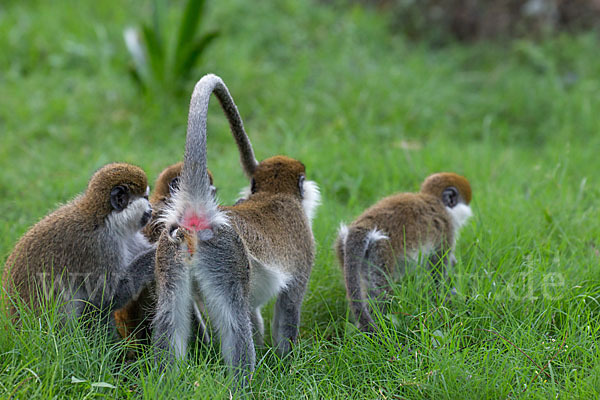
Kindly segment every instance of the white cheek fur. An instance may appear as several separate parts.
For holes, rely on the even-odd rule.
[[[456,233],[460,229],[473,214],[471,208],[465,204],[461,203],[452,208],[446,207],[452,219],[455,231]]]
[[[304,196],[302,204],[308,219],[311,224],[316,212],[316,208],[320,205],[321,201],[321,195],[317,184],[313,181],[306,180],[303,182]]]

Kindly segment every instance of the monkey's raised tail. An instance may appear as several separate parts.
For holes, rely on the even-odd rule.
[[[179,214],[177,218],[182,226],[198,232],[211,229],[213,224],[219,219],[220,213],[217,208],[217,204],[211,192],[206,162],[206,139],[208,106],[211,94],[214,92],[220,103],[229,122],[232,133],[237,143],[243,168],[247,176],[251,176],[257,164],[251,144],[244,129],[242,121],[236,106],[224,82],[217,75],[209,74],[201,78],[195,86],[190,103],[181,188],[173,197],[174,208]]]

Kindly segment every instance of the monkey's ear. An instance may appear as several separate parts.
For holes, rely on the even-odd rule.
[[[303,199],[304,197],[304,187],[305,177],[304,175],[300,175],[298,179],[298,184],[300,195]]]
[[[169,192],[172,196],[179,188],[179,177],[177,176],[170,181],[169,186]]]
[[[459,199],[459,195],[458,190],[454,187],[449,187],[444,190],[442,194],[442,200],[444,204],[448,207],[452,208],[456,206],[458,203]]]
[[[111,190],[110,197],[111,204],[114,210],[118,211],[122,211],[128,205],[129,199],[129,192],[126,186],[118,185]]]
[[[252,178],[251,181],[251,193],[253,194],[255,193],[257,189],[256,186],[256,182],[254,178]]]

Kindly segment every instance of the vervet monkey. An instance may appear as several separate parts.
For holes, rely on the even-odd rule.
[[[25,303],[36,309],[43,305],[47,298],[56,298],[62,309],[73,316],[79,316],[90,310],[100,310],[102,317],[108,317],[113,309],[121,307],[139,292],[144,285],[153,279],[154,259],[154,249],[140,231],[151,218],[151,209],[148,199],[149,190],[146,175],[142,169],[125,163],[113,163],[100,168],[91,178],[85,192],[47,216],[30,228],[16,244],[5,265],[3,283],[5,290],[10,294],[19,294]]]
[[[228,207],[219,207],[211,193],[206,167],[206,116],[210,95],[214,92],[224,108],[235,109],[235,105],[223,81],[215,75],[207,75],[197,83],[191,100],[184,163],[179,190],[174,194],[170,209],[164,218],[165,228],[158,242],[156,265],[158,302],[153,335],[155,345],[173,358],[181,359],[185,356],[190,332],[190,315],[194,285],[198,286],[212,324],[219,332],[223,357],[226,363],[243,382],[255,365],[253,329],[258,338],[262,336],[263,325],[260,309],[272,296],[277,296],[272,328],[274,344],[279,355],[287,353],[298,334],[301,305],[314,259],[314,240],[311,228],[311,220],[319,200],[317,184],[305,180],[305,166],[299,162],[284,156],[273,157],[252,165],[248,162],[246,170],[251,172],[251,194],[241,203]]]
[[[367,298],[383,300],[387,291],[389,279],[403,274],[406,262],[415,261],[421,256],[428,258],[431,267],[443,272],[449,262],[456,262],[453,253],[459,230],[472,214],[469,204],[471,200],[471,187],[466,178],[453,173],[438,173],[428,177],[422,185],[419,193],[400,193],[384,198],[369,208],[348,226],[342,225],[335,246],[338,259],[343,271],[350,308],[360,329],[364,331],[374,331],[377,327],[369,309]]]

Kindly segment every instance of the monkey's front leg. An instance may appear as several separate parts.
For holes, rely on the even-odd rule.
[[[114,289],[110,311],[124,307],[128,302],[140,293],[145,286],[154,280],[154,276],[156,249],[152,247],[139,255],[127,266],[125,270],[120,273]]]

